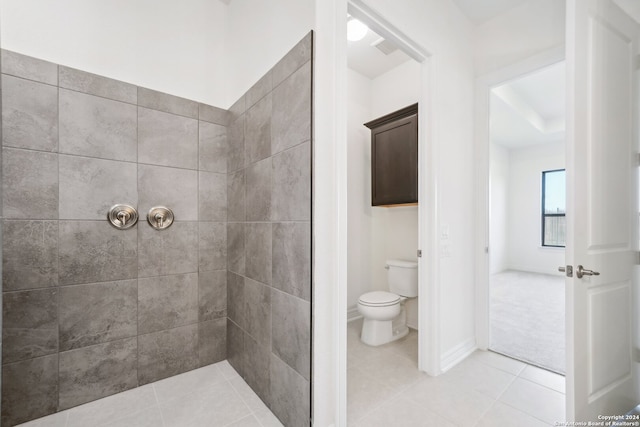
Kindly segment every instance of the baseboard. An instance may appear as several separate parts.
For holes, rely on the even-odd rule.
[[[441,372],[443,373],[447,371],[459,363],[467,357],[477,349],[475,338],[469,338],[469,339],[461,343],[453,348],[442,355],[441,360]]]
[[[347,309],[347,322],[351,322],[362,318],[362,316],[359,312],[356,305]]]

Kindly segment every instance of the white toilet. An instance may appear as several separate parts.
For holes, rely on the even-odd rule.
[[[406,299],[418,296],[418,285],[417,262],[401,260],[387,260],[386,266],[387,272],[387,281],[390,292],[380,291],[369,292],[360,296],[357,307],[364,318],[361,336],[361,341],[372,346],[377,346],[391,342],[407,335],[409,330],[406,324],[406,314],[403,306]]]

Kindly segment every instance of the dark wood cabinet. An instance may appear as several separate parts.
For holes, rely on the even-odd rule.
[[[371,130],[372,206],[379,206],[405,204],[416,204],[418,200],[418,104],[414,104],[364,124]]]

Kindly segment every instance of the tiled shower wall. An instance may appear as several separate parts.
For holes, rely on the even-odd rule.
[[[228,327],[228,360],[254,390],[286,426],[310,426],[311,326],[311,176],[312,36],[311,32],[230,108],[228,168]]]
[[[7,427],[226,358],[227,151],[226,129],[229,113],[219,109],[3,50],[1,59],[2,81],[3,276],[2,425]],[[118,230],[106,221],[107,210],[117,202],[136,206],[141,217],[135,228]],[[176,222],[167,230],[155,231],[146,221],[147,210],[156,205],[168,206],[175,212]]]

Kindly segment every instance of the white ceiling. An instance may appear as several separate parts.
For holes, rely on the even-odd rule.
[[[539,144],[564,141],[565,133],[565,63],[561,62],[507,83],[493,89],[491,94],[490,117],[490,135],[491,141],[508,148],[517,148]]]
[[[465,15],[475,24],[479,25],[500,14],[527,1],[528,0],[454,0],[454,1]]]
[[[374,79],[392,69],[405,62],[411,58],[399,49],[387,55],[371,45],[382,38],[370,29],[366,35],[361,41],[348,41],[348,67],[369,78]]]

